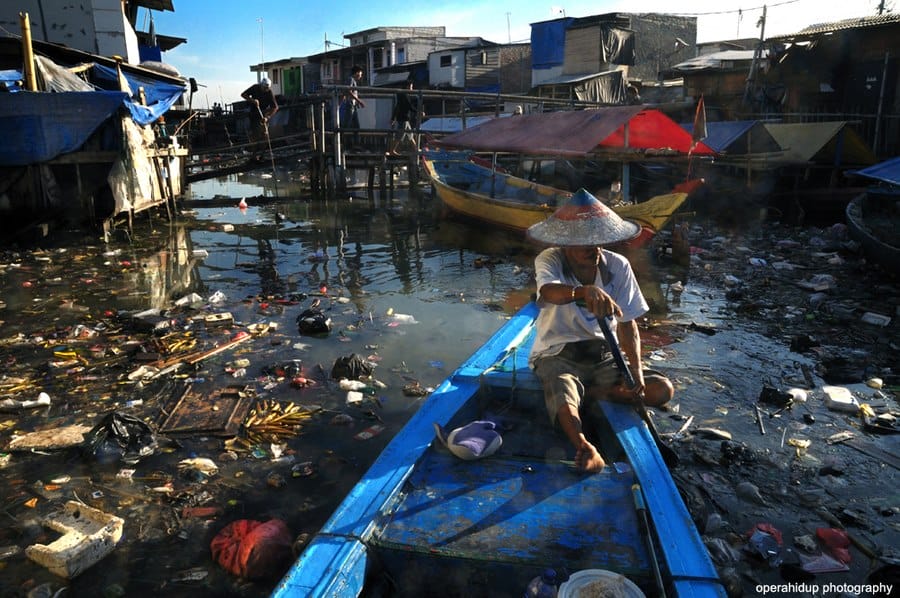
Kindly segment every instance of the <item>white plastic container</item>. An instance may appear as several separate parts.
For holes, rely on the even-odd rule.
[[[791,388],[786,392],[791,396],[793,401],[798,402],[806,402],[808,397],[807,393],[805,390],[798,388]]]
[[[395,322],[404,323],[417,323],[413,315],[405,314],[394,313],[391,317]]]
[[[887,326],[891,321],[891,317],[871,312],[866,312],[860,317],[861,321],[870,324],[878,326]]]
[[[340,389],[350,391],[362,391],[367,385],[360,380],[350,380],[343,377],[339,382]]]
[[[825,394],[825,401],[827,408],[834,410],[855,413],[859,410],[859,404],[857,400],[847,388],[834,386],[824,386],[823,391]]]
[[[58,576],[71,579],[104,558],[115,548],[122,536],[124,523],[123,519],[75,501],[68,501],[62,511],[48,517],[42,521],[43,525],[62,535],[48,545],[36,544],[27,547],[25,551],[28,558],[42,565]]]
[[[609,596],[621,596],[625,598],[645,598],[645,594],[641,591],[639,587],[627,578],[615,572],[599,569],[587,569],[572,574],[567,581],[560,585],[558,598],[578,598],[583,592],[587,595]],[[607,590],[604,594],[603,589]]]

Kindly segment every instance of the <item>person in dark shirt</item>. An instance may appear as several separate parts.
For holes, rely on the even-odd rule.
[[[262,78],[259,82],[246,89],[241,95],[243,99],[251,103],[249,114],[250,123],[249,142],[255,142],[264,140],[267,133],[267,124],[269,119],[278,111],[279,107],[270,86],[269,78]]]
[[[418,145],[413,134],[413,129],[417,121],[417,116],[416,102],[410,97],[409,92],[412,91],[414,83],[411,78],[406,81],[405,90],[398,93],[396,97],[396,101],[392,115],[392,120],[391,125],[399,131],[402,131],[402,135],[396,140],[387,153],[389,155],[400,156],[399,148],[405,143],[414,151],[418,149]]]
[[[360,129],[360,124],[358,112],[359,108],[365,108],[365,103],[359,96],[357,88],[358,82],[362,79],[363,73],[362,66],[354,65],[351,70],[351,74],[348,86],[342,102],[340,106],[340,127],[346,129]],[[358,133],[354,133],[347,139],[345,139],[345,147],[354,146],[359,146],[360,142]]]

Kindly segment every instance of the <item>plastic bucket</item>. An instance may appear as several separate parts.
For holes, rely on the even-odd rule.
[[[619,597],[626,598],[645,598],[645,595],[636,584],[620,574],[611,571],[599,569],[589,569],[576,572],[570,576],[568,580],[559,586],[558,598],[582,598],[586,597],[595,598]]]

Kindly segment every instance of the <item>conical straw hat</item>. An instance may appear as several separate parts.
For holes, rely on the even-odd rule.
[[[544,245],[562,247],[597,246],[610,245],[632,239],[640,233],[641,227],[636,223],[622,218],[584,189],[581,189],[546,219],[529,227],[526,233],[527,238]]]

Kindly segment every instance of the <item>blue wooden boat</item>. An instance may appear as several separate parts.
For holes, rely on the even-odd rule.
[[[273,596],[521,596],[530,580],[548,566],[558,571],[561,581],[578,572],[597,569],[622,575],[650,596],[725,597],[724,588],[645,423],[632,407],[604,402],[587,420],[610,466],[595,475],[574,470],[571,450],[562,434],[549,426],[539,384],[527,365],[538,307],[532,302],[518,312],[430,395],[424,404],[386,448],[310,543],[273,592]],[[435,439],[434,422],[449,430],[479,419],[496,422],[504,440],[499,450],[487,458],[469,461],[457,458]],[[651,525],[644,528],[634,497],[644,500]]]

